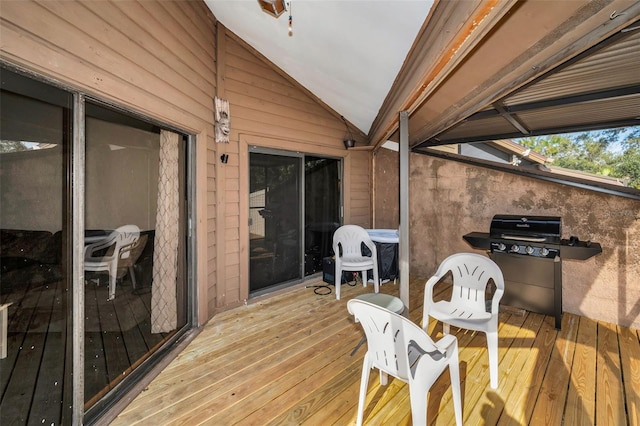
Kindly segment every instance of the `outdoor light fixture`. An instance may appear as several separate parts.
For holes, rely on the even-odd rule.
[[[286,7],[285,0],[257,0],[263,10],[267,13],[277,18],[286,11]]]
[[[343,141],[346,150],[347,149],[352,148],[355,146],[356,142],[351,133],[350,129],[346,120],[342,115],[341,118],[345,124],[348,133],[348,137],[346,137]]]

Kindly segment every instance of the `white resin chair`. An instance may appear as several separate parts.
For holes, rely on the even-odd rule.
[[[423,329],[427,329],[430,317],[443,322],[444,333],[448,334],[450,325],[466,329],[484,332],[486,336],[488,349],[491,387],[495,390],[498,386],[498,323],[499,303],[504,291],[504,282],[503,275],[497,264],[487,257],[479,254],[471,253],[459,253],[447,257],[440,265],[434,276],[428,279],[425,286],[423,322]],[[445,277],[450,271],[453,281],[453,286],[451,300],[433,302],[433,287]],[[491,308],[488,312],[485,292],[490,279],[495,284],[495,291],[490,302]]]
[[[85,271],[107,271],[109,275],[109,295],[108,300],[113,300],[115,297],[115,290],[119,263],[126,263],[131,256],[133,250],[137,247],[140,235],[140,229],[135,225],[125,225],[113,231],[103,239],[85,246],[84,255],[84,267]],[[133,269],[131,264],[127,263],[127,267],[130,274],[133,274]],[[135,276],[132,275],[132,281],[135,286]]]
[[[386,385],[388,376],[390,375],[409,384],[409,392],[413,425],[422,426],[427,424],[427,409],[428,393],[432,385],[449,366],[456,423],[462,425],[461,390],[459,372],[457,339],[452,335],[448,335],[434,343],[424,330],[406,318],[374,304],[362,300],[352,299],[347,304],[348,310],[362,326],[366,335],[368,348],[364,358],[359,397],[357,420],[357,426],[362,425],[369,376],[371,368],[379,368],[381,385]]]
[[[362,273],[363,286],[367,285],[367,270],[373,270],[374,288],[375,293],[379,293],[379,279],[377,257],[377,252],[375,244],[371,239],[365,229],[356,225],[343,225],[336,230],[333,236],[333,250],[335,254],[335,274],[334,278],[336,298],[340,300],[340,290],[343,271],[358,271]],[[371,251],[371,256],[364,256],[362,253],[362,243]]]

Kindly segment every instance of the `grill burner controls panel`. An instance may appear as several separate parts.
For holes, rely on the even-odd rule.
[[[541,247],[528,244],[511,242],[494,242],[496,241],[490,243],[490,252],[518,254],[544,258],[554,258],[560,255],[559,249],[557,248],[543,246]]]

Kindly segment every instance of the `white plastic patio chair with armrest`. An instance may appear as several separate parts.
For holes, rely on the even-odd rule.
[[[86,245],[84,251],[84,270],[96,272],[105,271],[109,273],[109,293],[108,300],[113,300],[115,296],[116,281],[118,276],[118,264],[125,262],[131,257],[133,250],[137,247],[140,235],[140,229],[135,225],[124,225],[113,231],[105,238],[91,244]],[[131,265],[127,264],[128,273],[133,273]],[[136,279],[132,276],[132,283]]]
[[[363,287],[367,285],[367,270],[373,270],[374,288],[375,293],[379,293],[379,279],[376,247],[364,228],[356,225],[343,225],[336,230],[333,236],[333,250],[335,254],[335,274],[334,279],[336,295],[336,299],[340,300],[340,290],[343,271],[362,272]],[[362,252],[362,247],[363,243],[370,250],[371,256],[365,256]]]
[[[497,264],[487,257],[476,253],[458,253],[448,257],[442,262],[434,275],[426,281],[423,310],[423,328],[427,330],[430,316],[443,323],[443,332],[448,335],[450,325],[465,329],[484,332],[487,340],[490,372],[490,384],[493,389],[498,388],[498,322],[499,304],[504,292],[504,282],[503,275]],[[453,283],[451,300],[433,301],[433,289],[450,271]],[[495,284],[495,290],[491,298],[491,310],[487,311],[486,295],[487,285],[491,280]]]
[[[447,367],[449,367],[456,424],[462,425],[462,412],[457,339],[452,335],[448,335],[434,343],[425,331],[408,319],[379,306],[359,299],[352,299],[347,303],[348,310],[363,327],[367,341],[367,352],[364,357],[358,405],[357,426],[362,425],[369,376],[371,368],[379,368],[381,385],[387,385],[387,374],[409,384],[409,390],[413,426],[427,425],[427,407],[428,393],[432,385],[441,375]]]

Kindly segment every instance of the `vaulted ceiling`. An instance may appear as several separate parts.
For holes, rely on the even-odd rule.
[[[456,142],[543,134],[563,129],[576,130],[640,124],[640,2],[627,0],[549,2],[505,0],[438,1],[434,3],[419,1],[292,0],[291,10],[293,18],[293,37],[287,34],[287,12],[277,20],[261,11],[256,1],[206,0],[218,20],[367,135],[369,144],[376,149],[388,140],[398,140],[399,111],[407,111],[409,115],[409,143],[413,148]]]

